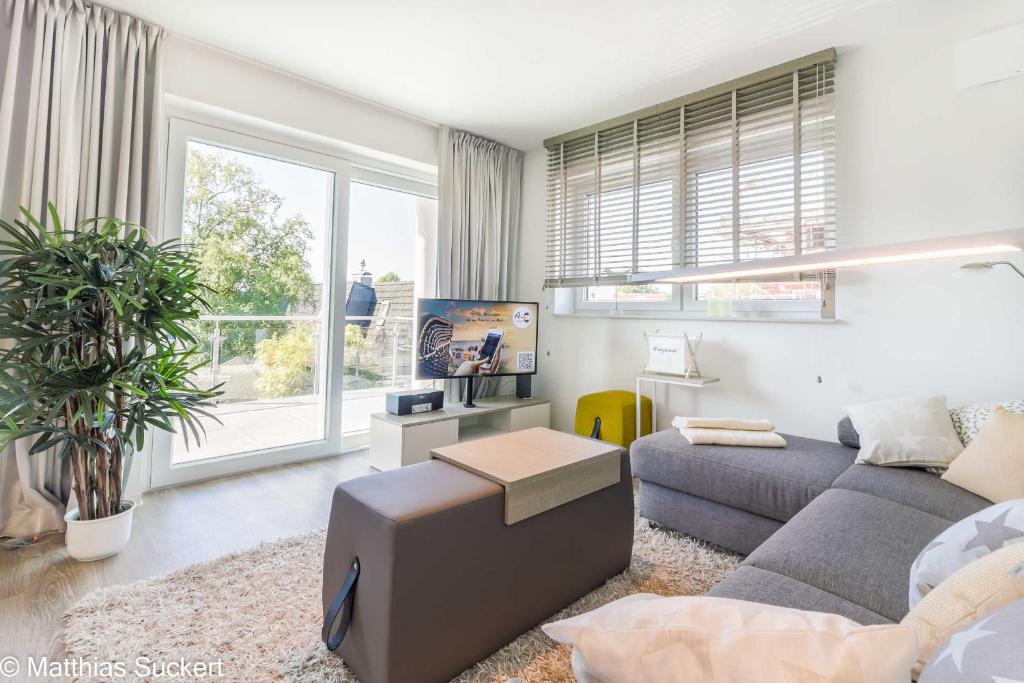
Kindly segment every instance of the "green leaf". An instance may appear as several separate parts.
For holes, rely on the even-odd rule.
[[[197,349],[208,337],[198,336],[203,298],[211,290],[203,284],[196,255],[181,251],[177,241],[150,246],[145,229],[114,218],[87,219],[67,231],[52,204],[48,205],[49,228],[23,208],[21,220],[0,223],[0,334],[6,342],[0,352],[0,445],[31,437],[34,454],[58,446],[61,458],[75,452],[90,458],[132,441],[141,451],[148,427],[173,431],[178,423],[189,441],[204,434],[202,418],[213,417],[205,408],[223,391],[199,389],[191,375],[208,361]],[[94,482],[78,482],[88,490]]]
[[[42,433],[29,450],[29,455],[34,455],[47,450],[52,447],[65,440],[67,438],[62,435],[55,436],[51,433],[48,432]]]
[[[20,211],[29,223],[35,227],[40,237],[46,240],[48,233],[46,229],[39,220],[32,215],[25,207],[20,207]]]
[[[54,203],[51,200],[47,205],[51,218],[52,224],[56,233],[62,233],[63,229],[61,225],[61,221]]]
[[[108,297],[111,304],[114,308],[118,316],[124,316],[124,310],[119,298],[115,293]]]

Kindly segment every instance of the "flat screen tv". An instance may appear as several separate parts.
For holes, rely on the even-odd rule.
[[[442,379],[535,374],[537,370],[538,318],[538,304],[534,302],[491,301],[451,299],[420,299],[417,308],[416,374],[418,379]]]

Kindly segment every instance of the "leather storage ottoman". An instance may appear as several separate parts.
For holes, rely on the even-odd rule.
[[[362,683],[423,683],[447,681],[629,566],[633,535],[633,492],[628,453],[620,452],[620,482],[514,524],[504,525],[504,490],[500,485],[444,462],[435,460],[339,483],[334,494],[324,560],[323,608],[327,617],[357,557],[359,568],[351,600],[351,624],[337,652]]]

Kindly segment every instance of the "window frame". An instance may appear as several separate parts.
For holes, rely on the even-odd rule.
[[[580,287],[574,288],[574,309],[579,311],[600,312],[637,311],[683,311],[683,285],[672,285],[672,297],[671,301],[657,302],[615,301],[610,302],[604,301],[587,301],[587,294],[588,287]],[[618,287],[623,285],[595,285]]]
[[[546,228],[545,285],[571,291],[571,296],[557,296],[559,309],[583,314],[664,312],[684,316],[707,316],[708,303],[698,299],[696,286],[675,286],[671,302],[596,302],[587,300],[589,286],[618,286],[618,276],[602,270],[602,261],[583,267],[589,273],[566,273],[567,234],[586,250],[601,251],[602,226],[586,228],[587,207],[597,203],[593,198],[602,191],[605,150],[609,164],[620,164],[622,152],[618,147],[630,122],[633,130],[633,193],[636,198],[642,186],[640,127],[678,110],[678,173],[672,176],[672,203],[675,212],[671,246],[673,261],[689,264],[691,246],[696,249],[696,235],[702,234],[694,208],[701,173],[731,172],[732,238],[725,230],[717,239],[712,216],[708,257],[731,246],[734,262],[749,261],[745,253],[769,259],[774,254],[811,248],[802,238],[805,231],[818,229],[800,219],[811,205],[810,216],[817,216],[813,197],[821,195],[822,248],[835,247],[835,49],[828,49],[629,114],[546,139],[548,212]],[[735,299],[743,317],[834,319],[835,275],[826,273],[819,299]],[[773,204],[775,198],[761,199],[758,194],[779,192],[778,165],[788,163],[793,182],[791,226]],[[643,233],[634,198],[632,272],[639,271],[638,234]],[[589,172],[593,173],[595,190],[579,192]],[[816,137],[812,126],[816,111],[821,125]],[[608,175],[613,182],[627,177],[615,170]],[[787,229],[792,234],[789,243],[782,238]],[[809,167],[810,181],[799,173]],[[607,149],[602,144],[604,135],[610,136]],[[744,215],[745,202],[754,201]],[[709,144],[705,159],[700,150]],[[558,271],[558,253],[563,260]]]
[[[835,303],[835,274],[829,274],[823,279],[821,297],[817,299],[738,299],[728,300],[732,303],[738,302],[751,309],[750,313],[759,315],[733,316],[729,319],[743,319],[753,317],[763,317],[789,319],[793,318],[828,319],[834,318]],[[688,290],[683,303],[683,310],[692,313],[707,315],[709,301],[697,299],[697,285],[688,285],[684,288]],[[786,282],[784,279],[771,282]]]
[[[351,180],[351,164],[342,158],[297,146],[286,140],[274,139],[228,128],[215,122],[208,123],[171,114],[167,118],[167,152],[164,183],[165,199],[163,221],[159,229],[160,240],[180,239],[183,221],[188,147],[193,141],[239,152],[319,169],[333,174],[333,202],[325,259],[324,282],[333,284],[325,293],[324,330],[338,330],[344,319],[344,305],[338,305],[337,282],[344,282],[347,250],[349,187]],[[325,457],[341,451],[340,405],[342,398],[341,368],[343,364],[344,341],[335,334],[326,335],[319,361],[323,369],[325,410],[322,438],[276,447],[259,449],[191,462],[173,463],[172,434],[158,431],[150,436],[153,447],[149,476],[151,489],[169,486],[312,458]]]
[[[831,322],[835,320],[835,275],[828,275],[825,280],[821,299],[813,300],[736,300],[751,310],[738,314],[734,313],[728,317],[708,314],[708,302],[697,299],[696,285],[674,285],[673,302],[598,302],[586,301],[586,287],[570,288],[571,303],[569,308],[556,306],[555,313],[559,315],[645,317],[732,321],[821,322]]]
[[[335,174],[329,281],[345,283],[347,279],[349,188],[356,182],[438,200],[437,167],[411,160],[402,160],[327,137],[173,95],[164,96],[162,159],[162,212],[156,233],[161,241],[180,234],[184,204],[184,175],[178,172],[185,167],[188,141],[193,139],[226,148],[326,170]],[[172,434],[156,430],[149,435],[139,475],[146,491],[305,459],[325,457],[364,448],[365,444],[342,439],[340,412],[330,407],[342,405],[342,373],[332,370],[343,366],[344,335],[330,335],[325,350],[324,372],[328,380],[324,439],[306,442],[291,448],[256,450],[209,460],[171,465]],[[345,306],[343,292],[340,298],[327,296],[326,325],[331,329],[344,329]]]
[[[814,317],[825,317],[824,311],[834,311],[834,273],[824,277],[821,295],[818,299],[731,299],[731,303],[739,302],[761,317],[791,318]],[[735,175],[743,173],[743,166],[763,164],[785,158],[792,158],[792,155],[769,155],[737,165],[735,161],[729,165],[713,164],[695,167],[687,167],[687,173],[683,179],[681,191],[686,192],[689,186],[699,188],[702,176],[709,174],[731,172]],[[698,298],[698,287],[694,285],[687,285],[682,300],[682,311],[703,315],[707,315],[709,306],[707,301]],[[742,249],[742,231],[737,231],[732,239],[740,239],[739,243],[733,242],[734,250]],[[681,234],[677,237],[681,243],[688,228],[685,224],[680,226]],[[698,188],[694,193],[695,201],[699,202],[700,192]],[[809,150],[801,154],[814,154],[815,150]],[[776,280],[771,282],[785,282],[788,280]],[[698,213],[694,211],[696,221]]]
[[[672,301],[666,302],[621,302],[587,301],[587,293],[590,286],[573,287],[572,305],[573,311],[586,314],[609,315],[624,313],[680,313],[682,317],[708,317],[708,302],[699,299],[695,285],[673,285]],[[834,317],[835,275],[831,274],[825,277],[821,298],[815,299],[764,300],[748,299],[737,299],[729,301],[742,303],[742,307],[750,309],[750,313],[723,319],[828,319]],[[690,168],[682,179],[673,179],[672,191],[675,205],[681,205],[679,197],[691,183],[698,185],[702,174],[728,171],[734,167],[730,165],[725,167],[720,165]],[[673,250],[678,253],[682,248],[686,227],[680,222],[673,240]],[[620,286],[612,283],[603,283],[592,286]],[[584,198],[588,203],[593,202],[593,193]],[[749,162],[753,164],[762,163],[767,159],[760,159]]]

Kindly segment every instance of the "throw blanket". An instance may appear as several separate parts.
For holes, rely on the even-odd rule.
[[[717,445],[782,448],[786,446],[785,438],[774,432],[694,428],[679,428],[681,433],[692,445]]]
[[[787,446],[783,437],[774,432],[717,429],[695,428],[679,428],[681,433],[692,445],[720,445],[758,447],[770,447],[781,448]]]
[[[774,424],[768,419],[756,420],[748,420],[732,418],[675,417],[672,424],[678,428],[699,428],[754,431],[774,431]]]
[[[784,438],[773,431],[694,427],[687,426],[689,418],[676,417],[672,423],[692,445],[717,445],[780,448],[787,446]]]

